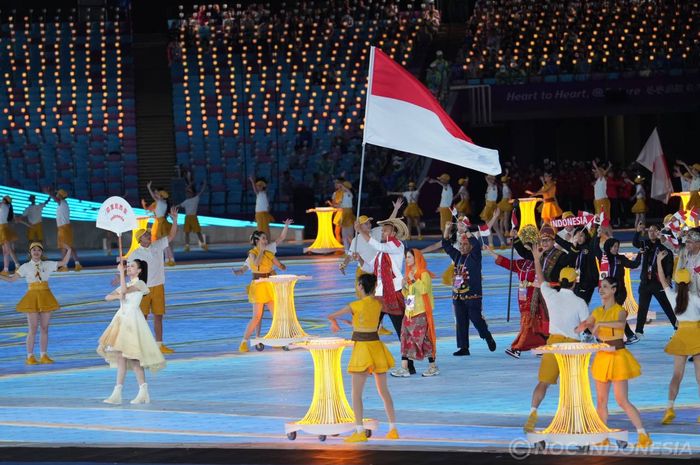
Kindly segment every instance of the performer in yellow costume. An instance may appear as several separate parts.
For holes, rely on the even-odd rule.
[[[624,338],[624,329],[628,312],[622,307],[626,298],[626,291],[623,285],[613,277],[606,277],[601,281],[599,289],[602,305],[594,310],[586,321],[582,322],[576,329],[577,333],[588,329],[600,340],[614,347],[613,352],[601,351],[596,354],[591,369],[596,386],[597,411],[601,419],[607,424],[608,416],[608,400],[611,383],[612,384],[617,404],[623,409],[637,430],[638,436],[637,447],[647,448],[651,446],[652,441],[643,426],[639,411],[628,399],[628,380],[640,376],[641,369],[639,364],[629,350],[625,349]]]
[[[452,213],[450,209],[452,205],[454,196],[452,186],[449,184],[450,178],[449,174],[444,173],[437,178],[428,180],[428,182],[441,184],[442,189],[441,198],[438,209],[436,210],[440,215],[440,228],[444,233],[445,224],[452,221]]]
[[[472,213],[469,192],[468,190],[469,178],[465,177],[458,180],[459,189],[455,197],[459,200],[455,205],[455,207],[460,214],[467,216]]]
[[[693,208],[700,208],[700,163],[696,163],[690,166],[681,160],[677,160],[676,164],[682,165],[687,170],[687,174],[689,177],[688,189],[690,193],[690,197],[686,206],[686,210],[690,210]]]
[[[15,265],[15,269],[19,269],[19,263],[14,250],[14,242],[19,238],[10,224],[15,221],[12,205],[12,200],[10,196],[5,196],[0,203],[0,245],[2,246],[3,258],[3,269],[0,273],[4,276],[9,276],[9,260],[11,257]]]
[[[631,211],[635,216],[635,229],[638,224],[645,224],[646,222],[645,218],[647,210],[646,199],[646,192],[643,183],[645,179],[639,175],[634,179],[635,185],[635,191],[634,198],[636,200],[631,209]]]
[[[526,191],[527,194],[533,196],[542,196],[543,200],[543,203],[541,207],[541,218],[544,223],[548,223],[562,215],[562,211],[558,204],[556,197],[556,183],[551,173],[545,172],[542,178],[543,186],[538,192]]]
[[[416,187],[416,182],[410,181],[408,184],[408,190],[403,192],[388,192],[387,195],[396,195],[404,197],[407,203],[407,205],[403,212],[403,215],[406,219],[407,225],[409,229],[409,235],[413,228],[417,229],[418,239],[422,241],[421,224],[421,218],[423,213],[418,204],[418,200],[421,189],[427,180],[426,178]],[[411,239],[410,234],[408,239]]]
[[[164,237],[168,237],[172,226],[168,221],[166,215],[170,209],[169,200],[169,193],[164,190],[152,190],[152,180],[147,185],[147,189],[155,204],[150,207],[143,207],[154,212],[155,217],[154,222],[151,228],[151,241],[155,242]],[[168,243],[165,249],[166,266],[175,266],[174,255],[171,247]]]
[[[270,311],[274,311],[273,291],[272,284],[268,282],[257,282],[257,280],[270,277],[274,272],[275,266],[281,270],[286,270],[286,266],[277,259],[272,251],[266,249],[269,243],[268,236],[262,231],[255,231],[251,236],[250,241],[253,247],[249,252],[245,265],[238,270],[234,270],[234,274],[240,275],[250,268],[253,274],[253,279],[248,288],[248,300],[253,306],[253,316],[248,324],[242,341],[239,346],[239,352],[249,352],[249,339],[253,332],[257,329],[259,337],[259,327],[262,317],[265,304]]]
[[[389,422],[389,431],[385,439],[399,439],[395,423],[395,415],[393,401],[388,388],[386,374],[389,369],[394,366],[394,359],[384,343],[380,341],[377,331],[382,305],[374,296],[377,280],[376,275],[366,274],[359,277],[356,287],[360,300],[353,302],[328,316],[331,328],[334,333],[339,331],[338,319],[343,316],[351,314],[353,331],[352,338],[354,344],[347,371],[352,375],[352,403],[355,416],[356,431],[344,440],[348,442],[366,442],[367,438],[363,425],[363,408],[362,395],[368,375],[374,375],[378,392],[383,401],[385,409]]]
[[[335,190],[333,194],[332,199],[326,202],[330,206],[337,208],[339,209],[334,213],[332,221],[334,225],[334,234],[337,241],[342,243],[342,211],[340,206],[344,196],[345,191],[343,187],[345,180],[343,177],[339,177],[334,180]]]
[[[27,315],[28,328],[26,340],[27,357],[26,364],[30,365],[54,363],[47,353],[48,343],[48,330],[51,313],[60,307],[49,287],[48,282],[50,275],[68,262],[71,256],[70,249],[60,262],[52,261],[47,261],[43,255],[43,245],[38,242],[32,242],[29,247],[30,261],[20,266],[12,276],[8,277],[0,274],[0,279],[9,282],[14,282],[21,277],[25,279],[28,285],[28,291],[17,304],[16,310]],[[38,362],[34,355],[34,349],[36,334],[40,327],[40,358]]]

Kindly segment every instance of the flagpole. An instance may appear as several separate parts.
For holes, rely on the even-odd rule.
[[[514,249],[514,244],[515,238],[511,236],[511,249],[509,269],[509,279],[508,292],[507,313],[507,317],[506,321],[508,322],[510,321],[511,305],[512,287],[513,273]],[[513,208],[520,208],[519,201],[516,205],[514,202]],[[515,228],[511,227],[511,232]]]
[[[368,76],[368,82],[366,98],[363,132],[363,137],[361,159],[360,175],[359,180],[356,216],[358,220],[360,216],[362,194],[365,154],[366,147],[365,138],[365,132],[367,128],[369,101],[372,89],[372,81],[374,62],[374,45],[370,49]],[[355,252],[357,248],[357,241],[355,241]],[[355,238],[357,235],[357,231],[355,231]]]

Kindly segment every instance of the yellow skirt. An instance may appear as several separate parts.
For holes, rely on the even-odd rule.
[[[467,199],[461,199],[455,206],[458,212],[464,215],[468,215],[472,214],[470,201]]]
[[[348,227],[353,227],[355,222],[355,216],[354,216],[352,208],[343,208],[342,211],[342,215],[340,223],[341,227],[347,228]]]
[[[154,223],[151,228],[151,240],[155,241],[168,236],[172,226],[165,217],[156,217]]]
[[[591,372],[594,379],[599,382],[620,381],[631,379],[641,375],[641,368],[639,364],[632,354],[628,349],[621,349],[610,352],[597,352],[591,367]]]
[[[594,200],[595,214],[599,214],[601,211],[605,211],[605,217],[609,219],[611,218],[610,215],[611,204],[609,199],[605,198],[606,199]]]
[[[666,353],[671,355],[692,356],[700,354],[700,322],[681,321],[677,331],[675,331],[671,339],[664,349]]]
[[[36,241],[43,242],[43,226],[41,222],[30,226],[27,233],[27,237],[30,242]]]
[[[18,239],[17,235],[13,229],[9,224],[0,224],[0,244],[16,241]]]
[[[439,207],[440,221],[440,230],[444,233],[446,223],[451,222],[453,217],[450,208],[446,207]]]
[[[264,282],[252,281],[248,288],[248,297],[249,303],[256,304],[262,304],[270,302],[274,300],[274,293],[272,283],[268,282]]]
[[[454,267],[451,263],[446,270],[443,273],[441,277],[441,281],[444,285],[449,286],[453,286],[454,274]]]
[[[486,201],[486,203],[481,213],[480,212],[480,217],[483,221],[488,222],[493,216],[493,214],[497,207],[497,202],[495,201]]]
[[[498,209],[502,212],[509,213],[513,210],[513,206],[510,202],[511,199],[507,198],[503,198],[497,205]]]
[[[562,215],[562,211],[558,204],[556,200],[546,201],[542,204],[541,216],[543,221],[547,223],[554,219],[555,219]]]
[[[332,222],[335,225],[340,225],[342,222],[342,209],[339,209],[334,212]]]
[[[265,232],[267,235],[269,241],[270,237],[269,224],[274,221],[274,217],[267,211],[255,212],[255,218],[257,226],[257,230]]]
[[[647,208],[646,204],[645,199],[641,198],[638,198],[636,202],[632,205],[631,212],[634,214],[640,214],[645,213],[647,212]]]
[[[355,341],[348,367],[348,373],[362,373],[366,372],[373,373],[385,373],[391,369],[394,365],[394,359],[384,343],[380,341]]]
[[[201,233],[201,227],[199,223],[197,215],[186,215],[185,219],[184,230],[185,233]]]
[[[690,192],[690,196],[687,204],[685,208],[686,210],[690,210],[695,207],[700,209],[700,196],[699,191],[695,190],[697,191],[692,191]]]
[[[538,375],[538,381],[549,384],[557,384],[557,380],[559,376],[559,368],[554,354],[548,353],[543,355],[540,364]],[[566,337],[562,335],[552,334],[547,340],[547,345],[559,343],[577,343],[579,340]]]
[[[67,224],[62,226],[58,227],[58,232],[57,243],[59,248],[68,247],[73,247],[73,232],[71,224]]]
[[[404,210],[404,216],[408,218],[420,218],[423,214],[422,210],[420,208],[416,202],[409,202],[405,209]]]
[[[19,312],[26,313],[51,312],[60,308],[58,303],[48,286],[48,282],[38,282],[34,283],[30,283],[28,291],[17,304],[16,309]]]

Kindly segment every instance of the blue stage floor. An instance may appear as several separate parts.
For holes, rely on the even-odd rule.
[[[237,354],[236,349],[251,313],[245,290],[251,276],[236,277],[231,274],[232,263],[187,264],[167,269],[165,342],[176,351],[165,370],[148,378],[152,402],[145,406],[131,406],[128,402],[137,391],[133,374],[128,373],[122,407],[102,404],[114,385],[115,374],[95,352],[98,338],[116,311],[116,304],[104,301],[114,274],[110,269],[55,274],[50,284],[62,307],[52,318],[49,353],[56,361],[55,365],[24,366],[26,321],[13,309],[27,285],[0,283],[0,445],[63,446],[195,446],[338,449],[347,447],[340,438],[329,437],[325,444],[302,432],[292,444],[285,436],[284,423],[302,418],[310,402],[313,384],[313,367],[310,354],[302,350],[285,351],[268,348],[263,352]],[[436,324],[439,341],[438,364],[442,374],[433,378],[390,379],[402,439],[385,442],[386,418],[372,382],[366,386],[365,416],[380,419],[380,427],[367,446],[453,450],[484,450],[507,451],[515,441],[524,440],[522,426],[529,411],[531,392],[536,382],[539,359],[528,353],[518,361],[503,354],[517,332],[518,316],[514,299],[512,320],[506,323],[508,272],[494,265],[492,257],[484,256],[485,315],[498,343],[498,350],[491,354],[472,328],[471,357],[452,357],[455,346],[450,290],[441,284],[436,286]],[[662,350],[672,331],[663,313],[653,305],[651,310],[659,310],[660,320],[648,326],[644,340],[631,348],[643,367],[643,375],[630,383],[630,399],[642,412],[646,427],[655,442],[653,454],[700,454],[700,436],[698,390],[690,364],[677,401],[677,419],[672,426],[661,426],[673,361]],[[285,260],[289,273],[310,275],[314,279],[296,284],[296,308],[303,328],[312,335],[332,336],[324,316],[354,299],[353,275],[340,275],[337,256]],[[557,391],[554,387],[541,407],[539,426],[544,427],[556,408]],[[611,399],[611,426],[633,429],[631,424]],[[428,257],[429,267],[439,274],[449,265],[445,254],[433,254]],[[395,336],[384,337],[396,359],[400,359],[399,346]],[[345,389],[349,396],[349,375],[345,375]],[[342,357],[344,367],[350,354],[347,349]],[[428,363],[417,362],[419,374]],[[263,331],[269,326],[270,316],[266,314]],[[636,442],[636,433],[630,431],[630,443]]]

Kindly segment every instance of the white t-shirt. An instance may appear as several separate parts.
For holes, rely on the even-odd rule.
[[[442,190],[440,203],[439,206],[441,208],[450,208],[452,204],[453,198],[454,196],[452,187],[449,185],[445,185]]]
[[[17,274],[25,279],[28,284],[42,281],[47,282],[51,274],[52,273],[57,271],[58,266],[58,262],[54,261],[45,261],[35,262],[32,260],[25,263],[17,269]],[[39,272],[39,276],[37,276],[37,271]]]
[[[597,178],[594,184],[594,196],[595,200],[607,199],[607,180],[604,178]]]
[[[27,217],[28,221],[31,225],[34,225],[42,222],[42,212],[46,204],[42,203],[40,204],[36,204],[27,206],[23,213],[23,216]]]
[[[378,252],[366,241],[362,235],[357,234],[350,243],[350,246],[346,253],[350,257],[355,250],[360,256],[364,262],[361,266],[358,261],[358,265],[365,273],[374,273],[374,260]],[[370,236],[379,242],[381,240],[382,232],[381,227],[375,227],[370,231]],[[357,248],[354,247],[357,243]]]
[[[256,194],[256,199],[255,212],[265,212],[269,211],[269,203],[266,191],[261,191]]]
[[[156,200],[155,212],[155,216],[158,218],[164,218],[167,212],[167,203],[166,201],[161,199],[162,200]]]
[[[352,208],[353,194],[349,192],[345,191],[344,190],[342,199],[340,203],[340,208]]]
[[[688,305],[685,311],[681,315],[676,314],[677,320],[691,322],[700,321],[700,297],[690,292],[689,297]],[[670,288],[664,290],[672,308],[675,309],[676,305],[676,299],[677,295],[676,291]]]
[[[549,319],[550,317],[549,330],[550,334],[556,334],[577,340],[580,336],[576,333],[575,329],[580,323],[588,318],[589,312],[586,302],[581,298],[575,295],[571,289],[561,289],[558,291],[550,287],[549,283],[542,283],[540,289],[549,311]]]
[[[198,204],[201,196],[197,195],[183,201],[181,204],[185,211],[185,214],[189,216],[197,214]]]
[[[459,196],[461,200],[468,200],[469,198],[469,193],[465,186],[460,186],[460,187],[457,193],[457,196]]]
[[[686,192],[691,190],[690,188],[691,184],[691,180],[687,179],[685,176],[681,176],[680,181],[681,179],[681,191]]]
[[[10,210],[10,206],[4,202],[0,202],[0,224],[7,224]]]
[[[388,253],[390,257],[394,276],[394,290],[399,292],[402,288],[403,277],[402,273],[404,256],[404,244],[402,243],[398,246],[392,242],[381,243],[371,236],[369,243],[378,253],[375,256],[372,264],[372,268],[374,271],[375,261],[380,260],[377,267],[377,286],[375,294],[377,296],[383,296],[383,286],[381,278],[381,261],[380,259],[381,253]]]
[[[408,203],[416,203],[418,198],[418,192],[419,191],[416,190],[412,191],[404,191],[402,194]]]
[[[152,287],[164,284],[165,278],[164,251],[169,244],[168,238],[164,237],[156,241],[152,242],[148,249],[141,246],[134,250],[128,258],[131,260],[138,259],[146,261],[148,267],[147,286]]]
[[[645,199],[646,197],[645,189],[644,188],[641,184],[637,184],[636,187],[635,191],[635,195],[637,199]]]
[[[58,204],[56,211],[56,222],[58,227],[66,225],[70,223],[70,209],[66,200],[62,199]]]
[[[498,195],[498,189],[496,185],[488,185],[487,188],[485,196],[485,200],[494,202],[497,201]]]
[[[506,199],[510,199],[512,195],[511,191],[509,187],[509,186],[504,184],[502,187],[502,198]]]
[[[696,176],[690,181],[689,190],[693,191],[700,190],[700,176]]]

